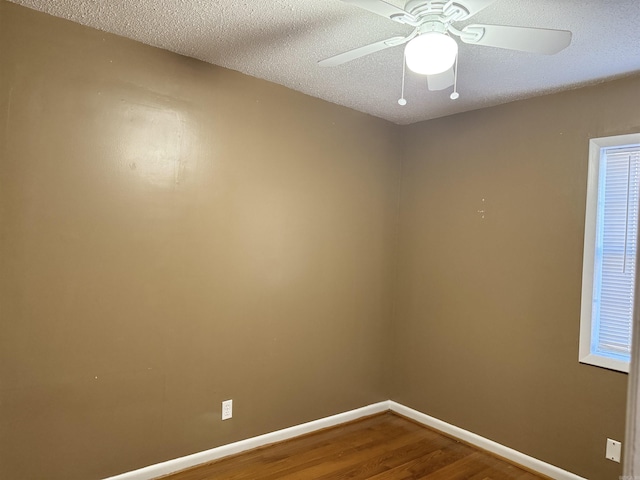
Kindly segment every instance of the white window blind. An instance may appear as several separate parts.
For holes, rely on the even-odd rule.
[[[630,353],[636,271],[636,253],[638,229],[638,214],[640,194],[640,146],[605,147],[601,151],[594,266],[591,349],[593,354],[629,361]]]
[[[579,361],[585,363],[628,373],[630,362],[636,276],[636,258],[640,209],[640,133],[591,139],[589,145],[589,167],[585,224],[582,297],[580,325]]]

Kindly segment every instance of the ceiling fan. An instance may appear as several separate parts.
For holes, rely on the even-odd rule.
[[[318,62],[319,66],[328,67],[337,66],[361,57],[389,48],[405,44],[405,65],[412,71],[426,76],[428,89],[432,91],[443,90],[455,86],[450,98],[455,99],[459,97],[456,88],[458,45],[453,36],[458,37],[463,43],[551,55],[559,52],[570,44],[572,35],[570,31],[527,27],[496,25],[472,24],[459,29],[452,24],[466,20],[497,0],[408,0],[404,9],[381,0],[341,0],[400,23],[415,27],[407,37],[396,36],[338,54]],[[403,105],[407,104],[404,98],[404,71],[403,74],[403,92],[398,104]]]

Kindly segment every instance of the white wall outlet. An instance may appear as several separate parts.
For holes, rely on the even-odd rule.
[[[222,402],[222,420],[226,420],[232,418],[232,407],[233,409],[232,402],[234,402],[230,399]]]
[[[606,458],[613,461],[620,463],[621,453],[621,442],[611,439],[607,439],[606,448]]]

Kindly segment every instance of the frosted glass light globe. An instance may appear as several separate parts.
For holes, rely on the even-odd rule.
[[[420,35],[410,41],[405,48],[405,55],[407,67],[415,73],[426,75],[431,75],[441,73],[450,69],[453,65],[458,52],[458,44],[454,39],[447,35],[437,32],[429,32]]]

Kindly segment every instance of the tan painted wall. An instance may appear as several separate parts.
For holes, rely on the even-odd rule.
[[[246,76],[100,32],[0,1],[0,452],[0,478],[10,480],[100,478],[387,399],[382,372],[390,305],[391,254],[398,182],[396,129],[386,122]],[[234,398],[234,419],[220,422],[220,401]]]
[[[589,138],[640,131],[640,76],[588,88],[532,99],[414,125],[403,131],[406,148],[402,174],[399,255],[398,312],[394,322],[395,348],[392,399],[593,480],[617,479],[621,473],[620,466],[604,458],[606,436],[623,441],[627,375],[577,363],[586,182]]]

